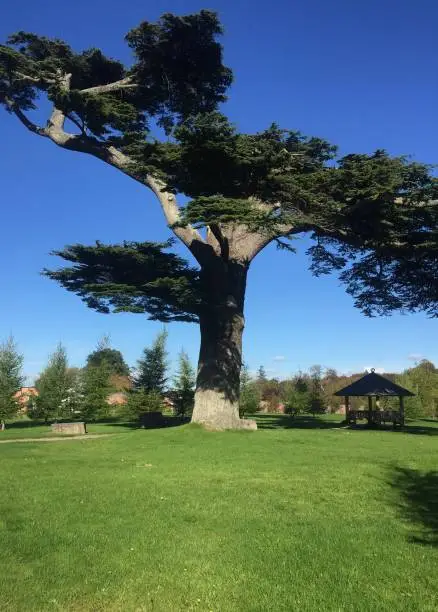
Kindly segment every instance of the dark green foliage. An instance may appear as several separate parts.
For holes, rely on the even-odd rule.
[[[326,162],[334,156],[335,148],[328,143],[318,139],[305,137],[298,132],[281,129],[274,123],[267,130],[254,134],[239,134],[227,118],[217,111],[188,119],[174,130],[178,146],[172,145],[166,149],[172,154],[167,157],[163,155],[162,164],[167,171],[169,183],[177,189],[192,197],[193,201],[187,207],[187,216],[194,222],[202,222],[202,197],[229,199],[228,209],[238,202],[234,218],[239,221],[245,211],[248,217],[258,212],[247,198],[259,198],[263,203],[274,204],[281,202],[281,222],[296,218],[296,207],[303,210],[316,199],[309,176],[320,172]],[[264,217],[272,216],[278,221],[278,208],[272,211],[264,210]]]
[[[24,382],[24,378],[22,374],[23,357],[18,351],[12,336],[0,345],[0,424],[3,424],[6,419],[10,418],[16,414],[18,407],[15,397],[15,393],[20,389]]]
[[[151,347],[146,347],[143,352],[143,357],[138,362],[137,373],[135,377],[135,384],[136,388],[147,393],[152,392],[157,393],[162,395],[165,391],[167,380],[167,371],[168,367],[166,346],[167,332],[164,330],[158,334]]]
[[[95,366],[89,365],[83,369],[82,377],[83,399],[81,416],[86,422],[95,421],[107,417],[109,413],[109,406],[107,402],[108,397],[113,390],[110,381],[111,373],[111,368],[106,361],[102,361],[100,364]]]
[[[214,284],[220,272],[226,284],[231,262],[246,268],[259,251],[270,242],[293,251],[288,240],[305,233],[314,241],[308,252],[314,275],[337,272],[356,304],[366,315],[422,310],[433,316],[438,316],[438,181],[428,166],[378,150],[370,154],[351,154],[338,159],[335,147],[322,138],[308,137],[275,124],[255,134],[240,133],[218,109],[232,80],[231,71],[222,64],[221,26],[216,13],[204,10],[192,15],[176,16],[168,13],[155,23],[143,22],[125,36],[135,60],[128,67],[93,48],[78,53],[63,41],[20,31],[0,47],[0,102],[29,129],[67,148],[88,153],[102,159],[146,186],[164,191],[169,205],[169,195],[185,194],[189,200],[166,215],[175,234],[184,227],[191,235],[182,239],[199,263],[199,270],[168,250],[172,243],[124,243],[120,245],[70,246],[56,253],[73,266],[44,273],[81,297],[88,306],[100,312],[139,312],[161,321],[198,321],[201,314],[225,298]],[[74,123],[76,131],[61,142],[48,128],[32,125],[25,113],[36,106],[41,93]],[[190,230],[189,223],[198,228],[208,227],[212,243]]]
[[[288,414],[300,414],[308,411],[310,402],[310,395],[311,381],[309,375],[300,371],[290,379],[283,382],[282,389],[282,397],[285,407],[285,412]]]
[[[35,386],[38,392],[32,416],[38,419],[42,419],[46,422],[53,420],[54,421],[70,416],[66,407],[66,403],[71,385],[72,380],[72,376],[69,370],[66,350],[60,343],[54,353],[50,356],[48,364],[35,382]]]
[[[196,378],[194,369],[191,364],[187,354],[183,349],[179,355],[179,361],[177,373],[174,379],[173,394],[176,415],[185,416],[191,413],[194,403],[194,397]]]
[[[402,158],[391,158],[381,150],[372,155],[350,155],[330,167],[323,164],[333,151],[328,144],[292,133],[286,135],[274,128],[260,136],[248,147],[252,154],[230,152],[230,143],[238,137],[228,136],[221,141],[208,120],[204,116],[205,126],[192,142],[181,126],[176,133],[186,141],[180,144],[158,145],[153,154],[148,145],[147,154],[158,174],[162,174],[175,189],[190,193],[193,197],[183,210],[180,225],[191,223],[196,226],[235,222],[243,223],[252,231],[279,237],[287,226],[292,234],[310,232],[315,244],[308,249],[312,273],[319,275],[337,271],[357,305],[366,315],[387,314],[394,310],[425,310],[432,315],[436,313],[438,302],[438,231],[437,181],[429,173],[429,168]],[[70,247],[59,253],[65,259],[81,264],[80,272],[70,268],[46,274],[81,296],[92,307],[106,308],[111,299],[116,310],[146,311],[159,320],[194,320],[205,299],[197,272],[180,259],[172,274],[171,254],[162,252],[168,245],[130,244],[120,246]],[[146,283],[136,274],[129,275],[129,282],[121,285],[119,271],[121,264],[130,271],[133,251],[148,249],[146,269],[133,268],[145,273]],[[89,253],[101,254],[109,265],[105,282],[96,274],[87,257]],[[235,166],[245,177],[234,177],[231,168]],[[264,204],[255,205],[252,198],[263,199]],[[159,148],[168,150],[164,156],[156,154]],[[289,161],[278,161],[284,155]],[[278,151],[273,159],[272,148]]]
[[[218,102],[226,100],[225,93],[232,80],[232,72],[222,64],[222,48],[215,38],[222,33],[222,28],[215,13],[203,9],[199,14],[179,16],[168,13],[162,16],[158,23],[143,22],[127,34],[126,39],[136,58],[136,62],[130,72],[140,86],[131,98],[134,104],[149,113],[158,116],[161,124],[169,130],[176,118],[183,118],[198,112],[207,112],[213,110]]]
[[[125,407],[125,415],[129,420],[134,421],[141,420],[142,415],[148,413],[161,412],[163,408],[163,399],[161,394],[155,391],[134,390],[129,393],[127,403]]]
[[[326,412],[327,407],[322,384],[323,370],[321,366],[315,365],[310,368],[310,375],[308,395],[308,412],[314,415]]]
[[[122,353],[118,350],[108,347],[97,349],[87,356],[87,366],[100,367],[104,361],[106,363],[111,373],[120,376],[129,376],[130,372],[129,368],[124,359]]]
[[[396,309],[425,310],[432,315],[437,314],[438,298],[438,281],[436,276],[438,259],[437,233],[438,221],[438,180],[431,175],[429,166],[411,162],[404,157],[392,158],[384,151],[378,151],[372,155],[350,155],[340,160],[338,166],[327,171],[324,189],[329,197],[326,204],[329,216],[325,213],[324,226],[314,232],[319,241],[308,251],[313,260],[312,270],[316,275],[334,270],[341,270],[340,278],[346,284],[348,292],[355,298],[355,302],[367,315],[386,314]]]
[[[287,386],[284,398],[285,402],[285,412],[288,414],[302,414],[308,410],[310,401],[309,392],[307,389],[301,388],[293,381]]]
[[[126,242],[121,245],[103,245],[97,241],[96,246],[73,245],[53,253],[75,265],[55,271],[44,270],[44,274],[57,281],[64,287],[80,296],[88,306],[100,312],[127,312],[148,313],[150,319],[165,321],[196,321],[201,302],[199,272],[192,268],[182,259],[176,255],[165,251],[171,246],[172,240],[165,243],[146,243]]]
[[[83,133],[110,140],[122,137],[122,141],[143,140],[149,117],[155,117],[167,130],[177,121],[193,113],[213,110],[217,104],[225,99],[225,92],[232,80],[231,71],[222,65],[222,49],[216,38],[222,31],[216,14],[203,10],[199,14],[180,16],[166,14],[155,24],[144,22],[127,34],[126,41],[134,53],[134,63],[129,67],[103,55],[102,51],[93,48],[77,53],[61,40],[48,38],[25,32],[19,32],[8,38],[7,45],[0,46],[0,103],[7,97],[17,103],[22,111],[35,107],[35,101],[40,91],[47,92],[50,99],[78,125]],[[118,81],[129,77],[135,85],[126,89],[96,94],[82,90]],[[65,90],[59,77],[64,74],[71,74],[70,90]]]
[[[263,365],[260,365],[257,372],[257,380],[259,383],[263,383],[267,381],[267,378],[265,369]]]

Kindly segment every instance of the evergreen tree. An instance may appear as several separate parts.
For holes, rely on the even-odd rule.
[[[267,381],[267,377],[265,369],[263,365],[260,365],[257,372],[257,381],[262,384],[266,383]]]
[[[96,349],[87,356],[86,365],[82,370],[79,381],[80,385],[81,416],[86,422],[95,421],[107,417],[109,413],[108,397],[113,390],[111,380],[114,375],[114,363],[109,359],[105,358],[107,350],[111,350],[108,336],[104,336],[97,344]]]
[[[177,373],[174,379],[174,397],[176,413],[181,416],[185,416],[191,413],[193,407],[196,378],[194,369],[191,364],[187,354],[184,350],[181,350],[179,357],[179,363]]]
[[[111,347],[109,337],[105,336],[98,344],[95,350],[87,356],[87,366],[100,366],[103,361],[105,361],[110,369],[112,375],[122,376],[126,377],[130,375],[130,370],[123,357],[121,352]]]
[[[107,417],[109,413],[109,406],[107,402],[108,397],[112,391],[110,379],[111,375],[111,366],[104,360],[97,365],[88,365],[83,369],[82,378],[82,409],[81,416],[86,422],[95,421]]]
[[[299,392],[293,384],[291,387],[289,387],[285,396],[285,412],[288,414],[300,414],[304,412],[308,409],[310,400],[308,392]]]
[[[66,349],[60,343],[53,354],[49,358],[48,364],[35,382],[35,386],[38,392],[35,410],[33,416],[36,418],[43,418],[46,423],[50,420],[56,421],[68,415],[65,409],[65,401],[68,396],[68,391],[70,387],[71,377],[69,373]]]
[[[317,365],[310,368],[310,387],[308,405],[308,411],[314,415],[324,413],[326,410],[326,401],[324,395],[322,384],[322,370],[321,366]]]
[[[135,385],[137,389],[141,389],[146,392],[154,392],[163,394],[165,390],[167,381],[167,371],[168,367],[166,346],[167,336],[166,330],[162,330],[156,337],[151,347],[146,347],[143,352],[143,358],[138,361],[137,373],[135,379]]]
[[[18,404],[14,396],[23,384],[24,378],[22,374],[23,356],[19,354],[14,339],[11,337],[0,345],[0,430],[4,430],[6,419],[13,417],[17,412]]]
[[[165,14],[155,23],[143,22],[124,37],[135,59],[129,67],[106,56],[95,47],[77,53],[64,41],[20,31],[0,46],[0,102],[27,130],[67,150],[89,154],[122,172],[153,192],[174,235],[189,249],[194,265],[168,250],[173,243],[127,242],[117,245],[72,245],[57,253],[70,267],[45,273],[99,312],[146,312],[153,320],[188,320],[200,324],[201,342],[193,421],[219,428],[234,428],[254,426],[238,416],[246,278],[252,260],[270,243],[292,250],[289,240],[306,232],[313,244],[308,251],[315,276],[336,271],[359,307],[366,315],[387,314],[395,310],[423,310],[434,316],[438,315],[438,232],[437,181],[428,166],[403,157],[392,157],[383,150],[337,157],[336,147],[318,137],[307,137],[274,124],[257,133],[240,133],[218,109],[232,81],[232,72],[222,63],[221,25],[215,13],[203,10],[196,14],[180,16]],[[51,106],[46,122],[38,126],[27,111],[47,111],[47,100]],[[189,199],[182,205],[177,201],[182,194]]]
[[[134,390],[129,391],[128,400],[125,409],[125,417],[132,421],[142,421],[142,416],[148,413],[161,413],[163,408],[163,398],[161,394],[155,391],[145,391],[141,389]],[[162,424],[163,420],[159,420],[156,422]]]

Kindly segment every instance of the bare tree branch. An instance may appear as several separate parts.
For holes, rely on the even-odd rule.
[[[178,238],[191,250],[195,257],[199,256],[196,250],[197,243],[205,244],[204,240],[197,230],[190,225],[180,227],[177,225],[180,220],[180,211],[174,194],[166,190],[165,184],[160,180],[149,175],[145,182],[155,194],[159,200],[169,226]]]
[[[202,257],[201,246],[206,244],[199,232],[189,225],[183,227],[177,226],[180,219],[180,211],[174,194],[166,190],[165,184],[158,179],[150,176],[140,178],[135,174],[134,161],[114,147],[105,144],[92,137],[65,132],[63,128],[65,116],[59,109],[54,108],[46,128],[39,127],[32,123],[12,101],[7,102],[9,108],[31,132],[48,138],[57,145],[65,149],[89,154],[116,168],[151,189],[158,199],[168,224],[173,232],[189,249],[199,261]]]
[[[20,72],[14,72],[14,78],[17,77],[21,80],[26,80],[36,84],[43,83],[52,84],[56,83],[56,79],[36,77],[33,77],[29,75],[24,74]]]
[[[54,130],[63,131],[65,120],[65,114],[61,110],[54,106],[50,117],[47,124],[47,130]],[[59,84],[60,88],[65,91],[69,91],[72,74],[59,74],[58,76]]]
[[[92,87],[80,90],[79,89],[80,93],[91,94],[97,95],[102,93],[106,93],[119,90],[136,88],[139,86],[133,82],[131,77],[127,77],[121,80],[111,83]]]
[[[5,101],[8,108],[21,122],[28,130],[32,132],[41,136],[47,136],[45,129],[39,126],[34,123],[25,115],[14,101],[7,97],[5,97]]]
[[[199,246],[206,244],[198,231],[191,226],[179,226],[180,218],[180,211],[174,194],[167,190],[164,182],[150,175],[146,179],[138,177],[135,172],[135,164],[129,157],[114,147],[85,134],[83,129],[77,121],[71,116],[67,117],[82,131],[81,135],[68,133],[64,129],[66,114],[55,105],[45,128],[41,128],[32,123],[13,102],[9,100],[8,106],[29,130],[39,135],[47,137],[60,147],[89,154],[120,170],[124,173],[150,188],[159,200],[161,206],[169,226],[177,237],[191,250],[195,257],[200,258]],[[126,79],[110,84],[82,90],[82,93],[99,93],[120,89],[131,86],[131,80],[129,76]],[[72,74],[59,74],[56,77],[60,88],[65,91],[69,91]]]
[[[207,228],[207,242],[213,249],[216,255],[223,257],[227,261],[229,257],[229,248],[228,241],[225,237],[222,231],[221,227],[219,223],[211,223]]]

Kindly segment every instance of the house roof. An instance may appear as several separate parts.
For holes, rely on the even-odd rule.
[[[372,371],[355,382],[336,392],[334,395],[339,396],[394,396],[398,397],[403,396],[412,396],[416,394],[394,383],[388,379]]]

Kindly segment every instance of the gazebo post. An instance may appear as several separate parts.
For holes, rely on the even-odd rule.
[[[373,400],[372,396],[368,396],[368,425],[371,425],[373,421],[372,416],[373,404]]]
[[[349,424],[349,396],[345,396],[345,417],[347,425]]]
[[[404,425],[404,397],[400,395],[399,397],[400,407],[400,417],[401,425]]]

